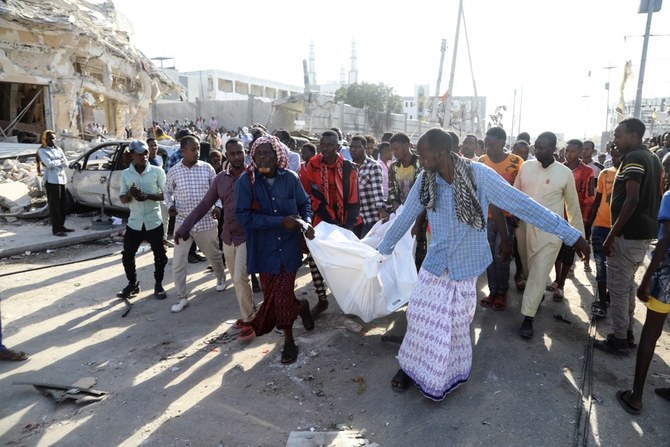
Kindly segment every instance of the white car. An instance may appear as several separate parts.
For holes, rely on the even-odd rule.
[[[121,211],[128,211],[128,205],[120,202],[120,184],[121,172],[128,167],[130,160],[127,155],[124,161],[124,152],[131,141],[106,141],[90,149],[70,163],[66,171],[68,179],[66,187],[68,196],[68,209],[80,205],[97,208],[102,207],[104,202],[104,208]],[[167,146],[159,145],[159,153],[165,159],[171,155],[178,146]]]

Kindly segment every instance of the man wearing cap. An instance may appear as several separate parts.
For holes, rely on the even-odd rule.
[[[132,158],[132,164],[121,173],[120,197],[121,203],[128,204],[130,212],[124,240],[122,260],[128,284],[124,289],[117,293],[117,297],[126,299],[139,293],[140,287],[136,272],[135,255],[140,245],[143,241],[149,242],[154,255],[154,263],[155,267],[154,276],[155,281],[154,290],[154,296],[159,299],[166,299],[166,293],[162,286],[165,267],[168,261],[163,243],[163,221],[160,209],[160,202],[164,200],[163,193],[167,177],[162,169],[148,163],[149,149],[145,142],[137,140],[130,143],[129,148]]]

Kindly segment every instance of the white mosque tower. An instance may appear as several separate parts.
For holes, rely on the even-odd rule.
[[[356,44],[354,39],[352,39],[351,48],[351,61],[350,70],[348,73],[348,83],[349,85],[357,83],[357,78],[358,74],[357,67]]]

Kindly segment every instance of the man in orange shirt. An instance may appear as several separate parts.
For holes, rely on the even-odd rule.
[[[611,156],[613,167],[602,170],[598,178],[595,200],[589,217],[588,226],[592,228],[591,235],[591,239],[593,254],[596,265],[596,277],[598,296],[598,300],[593,303],[592,308],[592,314],[598,318],[606,317],[609,298],[607,290],[606,257],[603,246],[604,241],[609,233],[611,226],[611,217],[610,204],[613,185],[617,170],[621,163],[619,151],[615,148],[611,148]]]
[[[490,204],[489,209],[489,218],[487,224],[487,234],[493,260],[487,269],[487,276],[490,293],[479,302],[482,307],[490,307],[499,311],[505,310],[507,293],[509,287],[510,259],[512,252],[511,243],[515,226],[510,215]],[[523,162],[521,158],[506,151],[504,147],[507,136],[505,130],[499,127],[493,127],[488,130],[484,141],[487,152],[478,160],[491,168],[504,178],[512,186]],[[501,213],[503,216],[494,216]]]

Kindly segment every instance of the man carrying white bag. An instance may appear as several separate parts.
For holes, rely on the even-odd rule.
[[[414,241],[410,230],[401,238],[392,254],[386,258],[375,249],[397,214],[393,214],[387,222],[377,222],[364,239],[360,240],[349,230],[323,222],[315,228],[315,239],[306,241],[310,252],[342,311],[346,314],[356,315],[365,322],[388,315],[407,303],[417,275],[413,260],[413,249]]]

